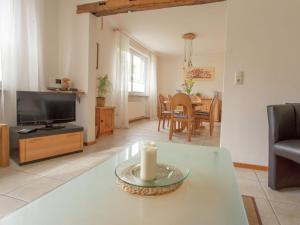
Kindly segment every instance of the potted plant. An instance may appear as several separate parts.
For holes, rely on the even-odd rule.
[[[199,91],[198,93],[197,91],[196,96],[201,98],[202,96],[202,95]]]
[[[193,87],[195,83],[192,79],[186,79],[182,85],[183,89],[183,92],[187,94],[187,95],[191,95]]]
[[[106,95],[109,91],[111,84],[108,78],[108,76],[107,74],[98,77],[98,84],[97,88],[98,88],[97,107],[103,107],[105,105],[105,101]]]

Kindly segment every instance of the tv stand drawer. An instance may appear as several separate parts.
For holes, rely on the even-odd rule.
[[[46,136],[33,138],[23,139],[19,141],[20,163],[23,163],[38,160],[61,155],[82,150],[83,148],[83,132],[74,132],[72,133],[60,134],[56,135]]]

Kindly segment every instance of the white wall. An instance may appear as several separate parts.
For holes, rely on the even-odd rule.
[[[75,0],[65,0],[63,1],[59,1],[58,9],[59,15],[59,34],[59,57],[59,73],[61,77],[69,77],[72,81],[72,86],[78,88],[86,93],[81,98],[80,103],[77,103],[76,110],[76,124],[80,125],[84,127],[84,142],[90,142],[95,140],[95,100],[96,96],[95,89],[95,85],[96,73],[95,69],[96,29],[96,18],[89,14],[84,14],[76,15],[76,5],[79,3]]]
[[[109,78],[110,82],[112,80],[113,66],[113,57],[114,37],[114,33],[112,25],[104,18],[103,28],[101,31],[101,26],[100,24],[101,22],[99,17],[98,22],[98,32],[99,52],[99,70],[97,76],[107,74]],[[112,101],[111,97],[111,93],[109,93],[106,99],[106,103],[107,105],[111,105]]]
[[[44,88],[48,86],[49,77],[58,76],[58,0],[44,0],[40,1],[39,10],[40,18],[41,20],[39,24],[41,33],[41,53],[42,53],[40,57],[42,62],[42,68]]]
[[[98,33],[97,28],[98,24],[97,21],[97,17],[96,17],[91,14],[89,14],[89,47],[88,52],[89,50],[89,56],[88,60],[89,60],[88,82],[88,89],[87,93],[88,101],[88,130],[87,135],[88,133],[87,140],[89,142],[91,142],[95,140],[96,133],[95,128],[95,118],[96,96],[96,85],[95,87],[97,72],[96,65],[97,51],[96,44],[98,41]]]
[[[163,55],[158,56],[158,93],[165,95],[171,94],[175,94],[177,89],[182,89],[180,87],[184,80],[183,72],[183,57],[179,56]],[[205,96],[213,96],[215,91],[223,92],[223,88],[224,62],[224,53],[215,53],[217,54],[212,54],[198,55],[193,57],[193,62],[194,66],[205,67],[215,67],[215,76],[213,80],[207,81],[196,81],[195,85],[193,89],[193,93],[199,92]]]
[[[300,51],[300,32],[299,27],[300,15],[299,11],[300,7],[300,0],[294,0],[284,1],[278,0],[227,0],[228,11],[227,38],[226,69],[224,83],[223,122],[221,136],[221,145],[231,151],[234,161],[263,165],[267,165],[268,157],[268,134],[266,106],[272,104],[279,104],[287,102],[300,102],[300,71],[299,67]],[[245,83],[241,86],[234,85],[234,75],[236,71],[244,71],[245,77]]]

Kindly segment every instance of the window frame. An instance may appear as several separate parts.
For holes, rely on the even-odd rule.
[[[129,59],[130,65],[130,72],[129,81],[131,84],[131,88],[129,89],[128,87],[128,95],[131,96],[140,96],[147,97],[148,95],[147,87],[148,83],[147,74],[148,76],[149,57],[138,50],[132,47],[131,46],[129,50],[130,54],[130,61]],[[145,88],[144,92],[139,92],[133,91],[133,57],[136,56],[143,59],[145,68],[144,67],[145,72],[144,79]]]

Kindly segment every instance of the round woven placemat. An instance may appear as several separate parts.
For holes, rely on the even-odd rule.
[[[133,194],[144,196],[156,196],[165,194],[173,192],[179,188],[182,184],[182,181],[181,183],[173,184],[168,186],[162,187],[143,187],[131,185],[127,183],[124,182],[118,178],[117,179],[117,183],[121,188],[122,190],[127,192]]]

